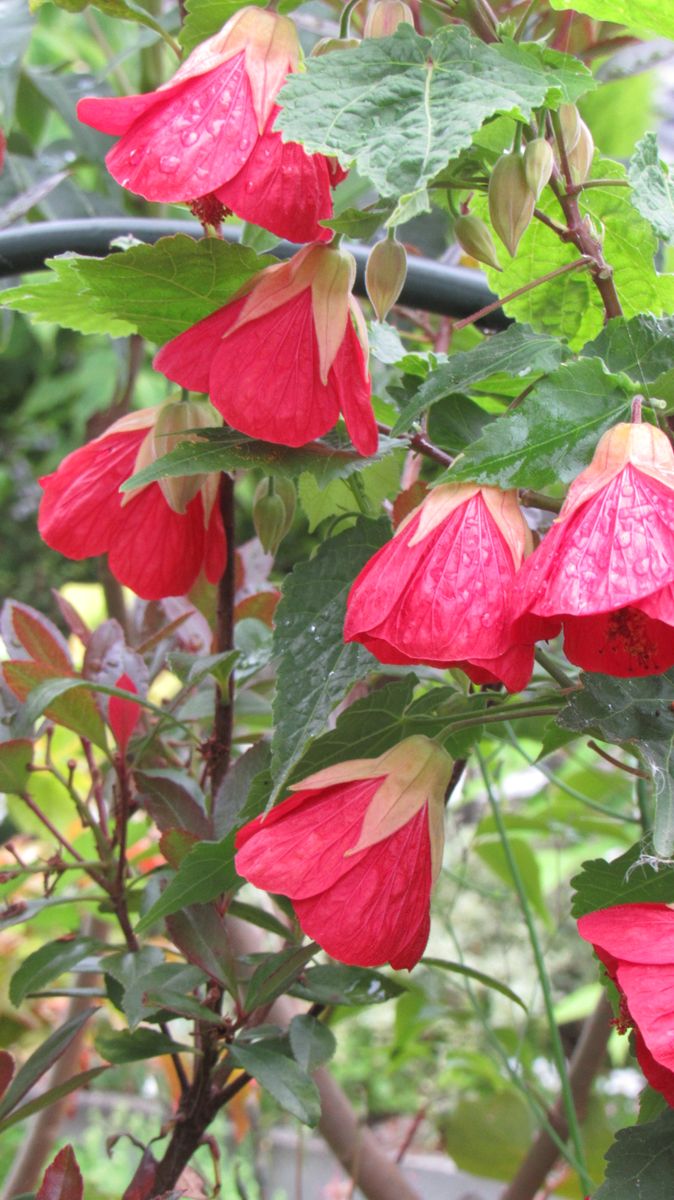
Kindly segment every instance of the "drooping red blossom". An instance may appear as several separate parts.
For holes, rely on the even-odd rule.
[[[77,560],[106,553],[112,574],[144,599],[152,600],[187,594],[203,570],[208,580],[215,583],[224,570],[227,548],[218,502],[218,475],[202,475],[166,479],[121,494],[118,488],[141,468],[171,449],[179,441],[190,441],[195,435],[184,431],[213,424],[214,415],[202,401],[141,410],[115,422],[97,439],[68,455],[54,473],[39,480],[44,490],[38,517],[39,532],[48,545],[65,556]]]
[[[623,677],[661,674],[674,664],[674,454],[667,435],[653,426],[636,422],[619,424],[602,436],[592,461],[571,485],[561,513],[518,576],[516,607],[532,637],[550,636],[564,629],[564,651],[571,662],[587,670]]]
[[[129,742],[141,717],[141,705],[131,700],[116,696],[110,696],[108,704],[108,723],[111,729],[121,755],[125,756]],[[127,674],[123,674],[115,681],[115,688],[129,692],[137,692],[137,687]]]
[[[370,400],[371,390],[367,364],[367,336],[361,310],[351,293],[356,271],[354,257],[344,250],[314,244],[303,248],[288,261],[266,268],[251,279],[232,301],[169,342],[154,358],[154,366],[187,390],[207,393],[228,424],[249,436],[288,446],[300,446],[328,432],[342,413],[355,448],[364,456],[376,452],[378,435]]]
[[[445,750],[425,737],[413,736],[376,758],[347,761],[322,770],[294,785],[289,798],[239,831],[235,863],[238,873],[262,889],[290,897],[302,930],[334,957],[350,965],[377,966],[389,961],[394,968],[412,968],[423,954],[430,930],[429,898],[441,864],[443,841],[443,804],[453,765]]]
[[[533,662],[533,641],[515,638],[512,626],[512,584],[516,572],[532,545],[531,534],[521,514],[515,492],[469,484],[449,484],[437,486],[398,527],[392,540],[377,552],[356,577],[348,597],[344,640],[360,642],[384,664],[421,663],[441,668],[459,667],[478,684],[502,681],[511,692],[522,689],[531,677]]]
[[[253,6],[241,9],[212,37],[193,50],[174,76],[154,92],[118,98],[85,98],[78,103],[79,120],[120,139],[106,157],[107,169],[120,185],[154,202],[191,203],[211,194],[240,218],[259,224],[290,241],[328,240],[332,233],[317,223],[332,216],[331,189],[343,174],[337,165],[321,154],[309,155],[296,143],[284,143],[273,127],[280,110],[275,99],[287,75],[298,69],[301,51],[295,27],[288,18]]]
[[[590,943],[622,996],[620,1025],[625,1029],[634,1026],[636,1055],[648,1083],[663,1095],[669,1105],[674,1107],[674,918],[674,910],[662,903],[634,903],[598,910],[579,918],[578,929],[581,937]]]

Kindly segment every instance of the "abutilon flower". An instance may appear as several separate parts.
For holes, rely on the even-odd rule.
[[[377,966],[389,961],[394,968],[412,968],[423,954],[430,930],[430,894],[441,865],[444,840],[443,801],[454,763],[441,747],[423,736],[413,736],[376,758],[346,761],[322,770],[291,786],[292,796],[242,828],[236,836],[236,868],[240,875],[262,889],[290,897],[302,930],[336,959],[352,965]]]
[[[536,638],[564,631],[564,650],[569,661],[587,670],[622,677],[661,674],[674,664],[674,454],[667,435],[649,424],[620,423],[601,437],[592,461],[571,486],[561,512],[518,576],[516,606],[529,633]]]
[[[66,457],[55,472],[39,480],[44,490],[37,523],[43,540],[53,549],[74,560],[106,553],[112,574],[144,599],[150,600],[188,593],[202,570],[210,582],[216,582],[225,568],[227,549],[222,520],[217,501],[219,484],[217,474],[162,479],[120,495],[119,487],[136,472],[180,443],[196,437],[186,431],[213,424],[213,415],[202,401],[166,405],[135,412],[116,421],[99,437]]]
[[[275,99],[288,73],[296,71],[302,53],[295,28],[289,18],[251,6],[239,10],[218,33],[195,48],[171,79],[151,93],[117,98],[84,98],[77,104],[78,119],[100,131],[121,138],[105,158],[109,172],[120,185],[152,201],[190,203],[211,196],[238,215],[292,241],[327,240],[333,235],[317,223],[332,215],[331,187],[345,176],[336,162],[321,155],[308,155],[298,143],[284,143],[273,127],[280,110]]]
[[[519,508],[516,492],[463,483],[437,485],[398,527],[392,540],[379,550],[356,577],[348,596],[344,640],[360,642],[384,664],[421,663],[441,668],[459,667],[478,684],[502,681],[511,692],[522,689],[530,678],[533,666],[533,643],[513,634],[512,582],[525,554],[532,550],[532,537]]]
[[[588,914],[578,919],[578,929],[581,937],[590,943],[620,993],[621,1009],[618,1025],[624,1031],[634,1026],[636,1056],[648,1083],[663,1095],[669,1105],[674,1107],[674,986],[674,911],[662,903],[633,903],[602,909]]]
[[[370,401],[370,382],[367,364],[367,334],[360,308],[351,293],[355,275],[355,259],[345,250],[312,244],[299,251],[290,260],[265,269],[252,278],[229,303],[173,339],[155,356],[154,367],[188,390],[207,393],[228,424],[247,435],[288,446],[300,446],[328,432],[342,413],[355,448],[364,456],[375,452],[379,440]]]

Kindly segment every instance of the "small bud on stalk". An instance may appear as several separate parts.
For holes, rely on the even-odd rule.
[[[575,183],[584,183],[590,173],[594,155],[594,143],[591,132],[585,122],[581,120],[580,136],[573,150],[567,154],[567,160]]]
[[[332,52],[357,48],[360,44],[360,39],[353,37],[323,37],[314,46],[311,51],[310,57],[318,57]]]
[[[491,233],[486,223],[476,216],[471,214],[466,214],[457,218],[454,225],[455,238],[463,250],[469,255],[478,261],[486,264],[497,270],[501,270]]]
[[[582,121],[578,110],[574,103],[562,103],[559,107],[558,112],[558,116],[565,149],[568,155],[576,146],[580,137]]]
[[[494,166],[489,183],[488,193],[490,217],[495,230],[511,255],[515,255],[521,237],[527,228],[532,218],[535,205],[535,196],[527,182],[523,159],[518,153],[503,154]]]
[[[401,23],[406,23],[413,26],[414,22],[411,8],[402,0],[377,0],[371,9],[366,20],[363,34],[364,38],[378,38],[392,35]]]
[[[549,181],[554,163],[554,156],[550,144],[543,138],[536,138],[527,144],[524,153],[524,166],[526,182],[533,193],[536,201]]]
[[[379,242],[372,248],[367,263],[365,276],[367,293],[379,321],[384,321],[388,313],[399,297],[407,275],[407,258],[405,249],[396,239],[390,237]]]
[[[266,477],[260,481],[256,489],[253,507],[253,522],[255,530],[265,552],[276,555],[281,542],[290,528],[295,513],[296,495],[293,483],[289,480]]]

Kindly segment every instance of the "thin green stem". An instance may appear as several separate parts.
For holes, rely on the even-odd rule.
[[[511,846],[506,826],[501,814],[500,807],[492,788],[482,754],[477,747],[476,753],[493,817],[518,897],[527,929],[542,992],[554,1059],[560,1080],[563,1106],[579,1175],[584,1192],[589,1195],[594,1188],[587,1169],[579,1124],[569,1078],[563,1047],[554,1011],[554,1003],[549,978],[535,924],[518,864]]]
[[[453,333],[482,319],[511,301],[539,286],[561,275],[590,266],[594,260],[586,254],[577,259],[541,276],[501,298],[486,306],[469,316],[453,324]]]
[[[540,762],[530,757],[522,747],[517,739],[513,730],[508,727],[508,734],[513,746],[525,761],[541,773],[548,781],[566,794],[580,802],[586,807],[614,820],[638,823],[638,818],[630,815],[615,811],[591,799],[562,780]]]
[[[352,12],[359,0],[349,0],[342,12],[340,20],[339,33],[339,38],[345,38],[349,36],[350,17]]]
[[[555,662],[547,652],[540,648],[535,651],[534,657],[537,663],[557,682],[564,688],[575,688],[577,683],[559,666]]]

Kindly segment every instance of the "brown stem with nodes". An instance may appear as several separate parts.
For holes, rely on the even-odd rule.
[[[227,564],[218,585],[216,625],[216,652],[231,650],[234,644],[235,547],[234,512],[234,484],[231,476],[223,473],[221,480],[220,504],[227,549]],[[210,773],[213,793],[217,790],[229,767],[232,737],[234,686],[234,672],[229,675],[227,691],[217,687],[212,754]]]

